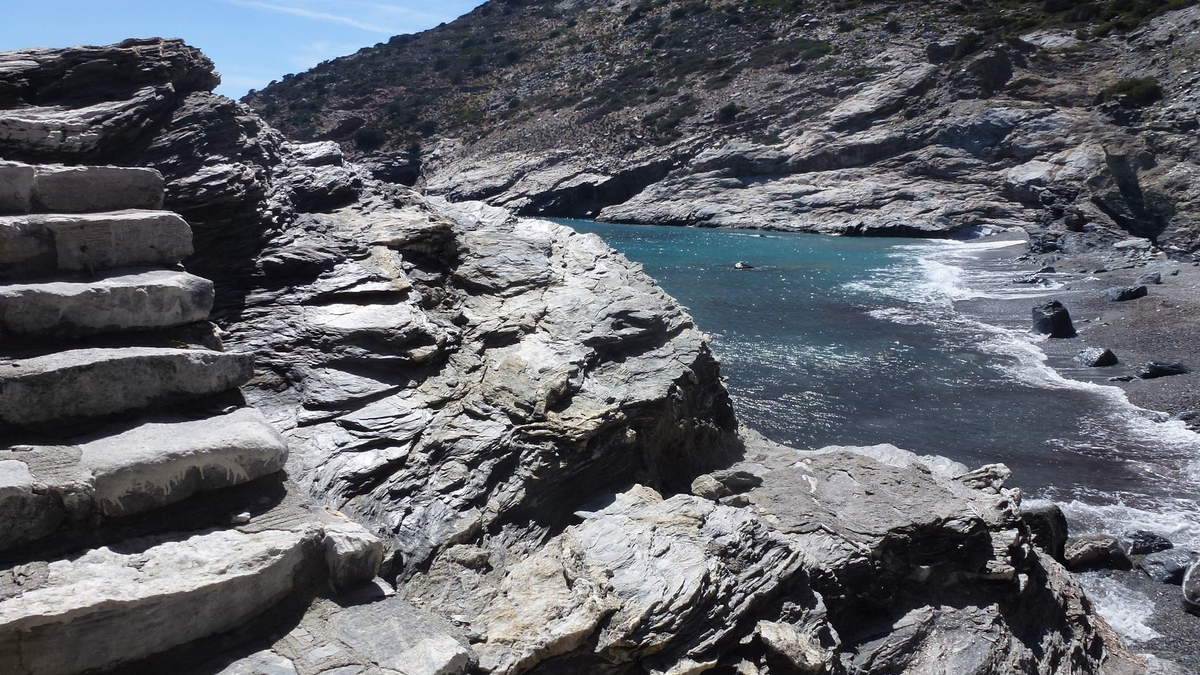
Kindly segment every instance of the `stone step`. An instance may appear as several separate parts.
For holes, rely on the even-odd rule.
[[[250,354],[217,352],[208,350],[141,347],[75,349],[27,359],[0,361],[0,425],[31,427],[64,420],[104,416],[228,391],[246,382],[253,375],[253,359]]]
[[[130,210],[87,214],[60,214],[0,216],[0,279],[16,280],[65,272],[86,272],[123,267],[174,265],[193,253],[191,229],[179,215],[165,211]]]
[[[0,335],[23,336],[74,337],[126,330],[143,330],[172,327],[205,320],[211,310],[213,299],[213,286],[210,281],[184,272],[167,270],[139,271],[126,270],[107,274],[94,281],[60,281],[24,284],[0,284]]]
[[[164,197],[164,182],[160,173],[154,169],[105,166],[28,165],[3,161],[0,165],[0,213],[7,214],[44,213],[89,213],[130,209],[161,209]]]
[[[368,581],[377,573],[382,559],[381,541],[341,515],[325,511],[295,496],[296,487],[288,486],[288,497],[237,527],[134,539],[57,559],[0,568],[0,673],[63,675],[118,667],[205,637],[253,624],[255,618],[292,594],[303,598],[314,588],[332,581],[335,589]]]
[[[159,418],[118,432],[96,436],[68,446],[16,446],[0,451],[0,551],[25,546],[70,525],[95,524],[101,519],[118,518],[152,511],[188,498],[197,493],[246,483],[283,470],[287,456],[287,444],[261,414],[253,409],[245,408],[226,414],[198,420]]]

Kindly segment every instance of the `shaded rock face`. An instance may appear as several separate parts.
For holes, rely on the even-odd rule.
[[[1065,339],[1074,337],[1078,334],[1075,329],[1068,309],[1059,301],[1053,300],[1034,307],[1032,311],[1033,332],[1053,338]]]
[[[158,609],[132,627],[157,626],[138,657],[179,642],[178,604],[155,600],[181,559],[209,550],[246,564],[197,566],[204,595],[199,633],[233,620],[243,628],[154,658],[150,670],[200,666],[203,672],[322,672],[334,667],[418,666],[426,672],[696,672],[713,668],[746,672],[928,672],[949,664],[953,673],[1091,672],[1137,665],[1060,565],[1036,549],[1002,465],[976,469],[886,446],[797,453],[737,427],[715,358],[687,313],[638,268],[595,238],[479,203],[454,203],[375,180],[327,144],[289,144],[242,106],[193,90],[148,123],[141,147],[110,161],[153,164],[165,172],[167,200],[197,220],[194,263],[215,268],[215,315],[225,347],[256,357],[243,392],[288,443],[287,473],[306,493],[364,525],[383,541],[277,485],[270,509],[222,501],[219,532],[176,546],[106,558],[105,579],[157,571],[138,586]],[[84,493],[111,513],[162,502],[156,490],[134,499],[127,475],[106,464],[116,446],[87,438],[72,444],[102,471]],[[222,460],[179,478],[177,459],[208,453],[237,460],[218,435],[189,434],[155,473],[157,482],[186,492],[220,486]],[[45,459],[45,449],[24,470],[0,457],[0,509],[17,491],[31,499],[74,494],[77,484]],[[288,598],[309,600],[295,584],[319,579],[341,588],[379,567],[396,591],[379,581],[377,598],[307,603],[298,616],[254,615]],[[161,427],[118,430],[136,455],[165,442]],[[69,578],[98,555],[52,567],[47,579]],[[48,607],[65,606],[68,583],[36,597]],[[0,577],[0,598],[22,580],[23,570]],[[228,365],[238,383],[249,375],[239,360]],[[179,43],[163,42],[160,50],[193,52]],[[39,645],[55,633],[38,622]],[[223,593],[238,599],[222,616]]]

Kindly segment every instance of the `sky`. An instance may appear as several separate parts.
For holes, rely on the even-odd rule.
[[[217,91],[235,99],[286,74],[307,70],[321,61],[356,52],[359,48],[386,41],[393,35],[421,31],[451,20],[482,4],[483,0],[0,0],[0,51],[38,46],[57,47],[84,44],[111,44],[130,37],[178,37],[201,49],[214,61],[223,81]]]

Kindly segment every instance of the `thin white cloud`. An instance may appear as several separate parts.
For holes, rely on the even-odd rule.
[[[363,21],[355,18],[301,7],[265,2],[257,0],[225,0],[230,4],[254,8],[308,18],[315,20],[338,23],[371,32],[392,35],[403,32],[397,29]]]

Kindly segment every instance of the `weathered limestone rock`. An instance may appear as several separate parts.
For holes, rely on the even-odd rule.
[[[94,281],[60,281],[26,284],[0,284],[0,334],[24,337],[67,337],[126,330],[142,330],[171,327],[206,320],[211,309],[213,300],[213,285],[208,280],[178,271],[120,271],[107,274]]]
[[[106,516],[115,517],[147,511],[184,499],[199,491],[216,489],[246,482],[282,470],[287,456],[287,445],[259,412],[246,408],[221,416],[190,421],[168,420],[144,423],[122,433],[104,436],[81,443],[80,466],[91,475],[97,511]]]
[[[0,424],[20,426],[42,424],[61,419],[102,416],[229,390],[246,382],[252,376],[253,360],[252,355],[188,349],[130,347],[79,349],[0,364]]]
[[[157,211],[122,211],[109,213],[69,215],[33,215],[0,217],[0,279],[26,278],[39,275],[48,275],[61,271],[84,272],[121,267],[173,265],[192,253],[191,230],[183,219],[173,213]]]
[[[245,622],[291,593],[302,580],[301,569],[312,534],[304,531],[267,530],[260,532],[217,531],[197,534],[178,541],[170,538],[130,542],[116,550],[105,548],[91,550],[79,557],[0,571],[0,672],[64,675],[121,664]]]
[[[38,166],[33,187],[32,211],[43,213],[92,213],[127,210],[157,210],[162,208],[164,191],[163,176],[155,169],[122,167],[94,166]]]
[[[0,161],[0,215],[28,213],[31,209],[31,202],[35,170],[32,166],[16,163]]]

